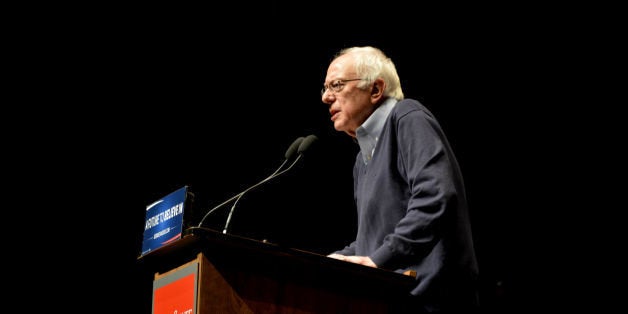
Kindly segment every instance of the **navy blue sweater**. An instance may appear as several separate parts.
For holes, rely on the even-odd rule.
[[[473,244],[463,180],[460,169],[449,143],[441,127],[430,111],[417,101],[405,98],[396,104],[387,118],[370,161],[365,165],[360,151],[356,159],[354,169],[354,194],[358,216],[358,228],[355,241],[337,253],[345,255],[369,256],[378,267],[396,271],[415,270],[417,284],[410,294],[421,297],[424,302],[432,303],[437,307],[443,303],[458,302],[473,303],[477,301],[476,279],[478,270]]]

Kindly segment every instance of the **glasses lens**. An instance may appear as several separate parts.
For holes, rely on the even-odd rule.
[[[337,92],[341,91],[344,85],[341,80],[336,80],[338,81],[335,81],[330,84],[330,88],[335,92]]]
[[[349,79],[347,80],[337,80],[333,81],[328,85],[323,85],[323,87],[321,91],[321,95],[323,95],[330,88],[332,92],[337,93],[341,91],[347,82],[354,81],[363,80],[361,79]]]

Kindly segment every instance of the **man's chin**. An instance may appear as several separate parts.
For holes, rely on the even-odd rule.
[[[346,132],[346,126],[341,123],[337,120],[335,121],[334,122],[334,127],[336,131],[342,132]]]

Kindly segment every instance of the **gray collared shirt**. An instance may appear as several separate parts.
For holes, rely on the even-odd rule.
[[[373,113],[356,131],[356,137],[362,153],[364,163],[367,164],[371,159],[378,140],[379,135],[381,132],[385,123],[386,119],[394,106],[399,101],[394,98],[389,98],[383,102]]]

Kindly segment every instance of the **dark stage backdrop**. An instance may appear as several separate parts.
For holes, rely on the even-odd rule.
[[[352,166],[358,148],[349,137],[334,130],[326,107],[319,98],[328,63],[338,49],[356,45],[371,45],[379,47],[395,61],[406,97],[418,99],[434,113],[450,139],[465,177],[482,280],[482,302],[486,311],[525,307],[526,284],[537,279],[531,269],[535,266],[531,245],[540,235],[528,232],[525,242],[520,236],[530,220],[529,205],[541,191],[531,189],[534,162],[540,156],[531,154],[531,148],[542,152],[542,143],[531,140],[546,121],[537,121],[531,110],[540,87],[530,88],[529,79],[540,67],[536,51],[550,41],[535,37],[524,17],[489,14],[481,8],[425,8],[413,11],[403,8],[350,11],[356,4],[319,3],[311,6],[283,5],[274,2],[237,8],[233,3],[227,9],[152,7],[116,11],[91,23],[85,18],[89,28],[75,33],[86,38],[85,54],[79,54],[81,72],[97,78],[81,82],[81,93],[92,110],[80,123],[99,130],[88,143],[99,160],[87,175],[100,181],[84,197],[100,201],[106,208],[91,219],[103,239],[85,251],[102,271],[98,278],[117,283],[116,297],[102,306],[130,313],[150,313],[152,275],[139,266],[136,259],[141,250],[145,205],[187,184],[196,195],[195,210],[206,211],[266,177],[279,166],[289,145],[298,137],[315,133],[320,139],[291,171],[247,193],[239,202],[230,225],[230,233],[324,254],[350,243],[355,231],[355,211],[352,201]],[[205,226],[221,230],[231,204],[210,215]]]

